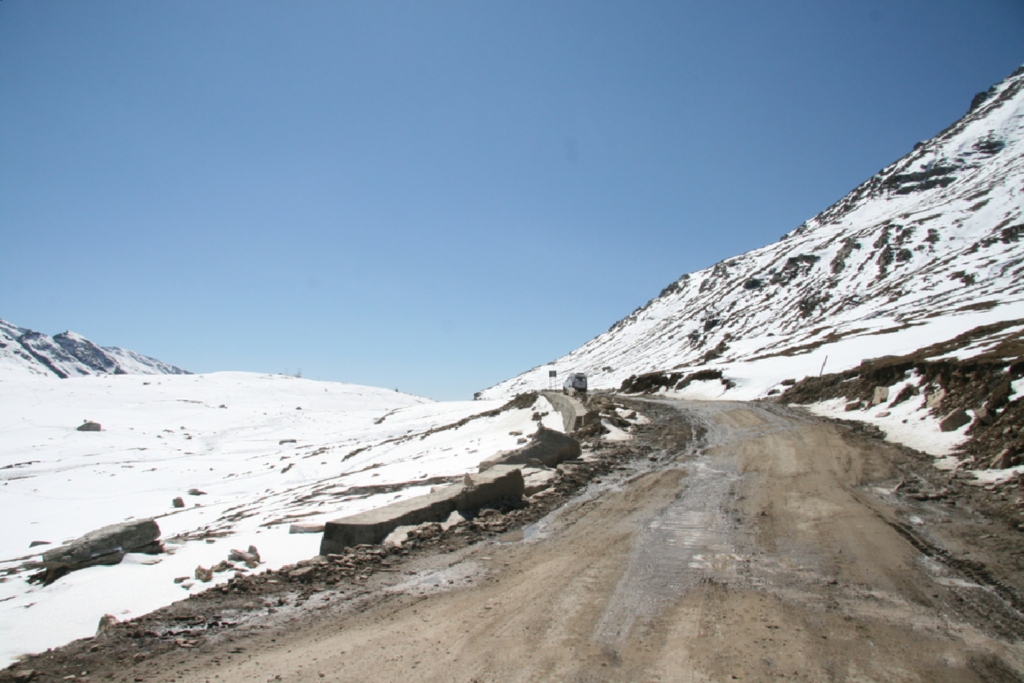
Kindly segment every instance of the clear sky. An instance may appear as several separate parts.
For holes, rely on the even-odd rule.
[[[383,386],[441,399],[460,398],[568,352],[610,327],[682,274],[774,241],[964,114],[973,96],[1024,64],[1024,3],[1019,0],[734,0],[730,2],[283,2],[137,2],[2,0],[0,4],[0,318],[50,334],[70,328],[104,345],[122,346],[195,371],[248,370]]]

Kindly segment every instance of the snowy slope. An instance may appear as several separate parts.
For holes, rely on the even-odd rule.
[[[628,377],[654,371],[691,373],[703,369],[719,370],[737,385],[727,392],[719,381],[704,387],[705,393],[738,398],[759,397],[783,379],[818,374],[824,362],[832,372],[857,365],[864,358],[907,352],[991,322],[1024,317],[1024,66],[973,103],[968,115],[862,184],[843,199],[774,243],[685,276],[606,332],[566,356],[482,391],[481,398],[497,398],[548,385],[548,371],[588,373],[593,388],[618,388]]]
[[[185,370],[152,358],[127,350],[115,347],[101,347],[88,339],[76,333],[69,331],[51,337],[42,333],[16,326],[0,319],[0,379],[42,376],[65,378],[113,374],[189,374]]]
[[[197,565],[209,567],[227,558],[229,549],[256,545],[270,569],[317,555],[321,534],[288,534],[291,522],[320,522],[428,492],[430,487],[476,470],[480,461],[517,445],[516,433],[530,434],[538,428],[532,412],[547,412],[542,424],[561,430],[561,419],[543,398],[529,408],[482,416],[502,403],[474,401],[439,403],[385,389],[247,373],[197,375],[84,377],[71,383],[40,379],[10,380],[0,385],[0,507],[5,515],[0,544],[0,668],[20,653],[39,651],[93,633],[103,613],[130,619],[210,586],[175,584],[173,578],[192,575]],[[46,587],[28,583],[25,562],[60,543],[114,522],[155,516],[171,555],[128,555],[120,565],[75,571]],[[101,432],[80,432],[74,429],[86,419],[101,423]],[[174,509],[172,499],[181,496],[187,506]],[[215,576],[221,582],[232,576],[227,572]],[[34,540],[51,543],[29,549]]]

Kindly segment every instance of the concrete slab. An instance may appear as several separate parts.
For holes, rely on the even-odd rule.
[[[327,522],[320,548],[320,554],[342,553],[346,547],[354,547],[359,544],[379,544],[393,531],[401,526],[413,526],[426,522],[444,522],[455,510],[475,510],[487,504],[506,498],[521,498],[524,490],[523,477],[519,467],[497,465],[483,473],[466,475],[464,482],[440,488],[425,495],[391,504],[383,507]]]
[[[572,437],[566,434],[540,426],[537,431],[526,445],[514,450],[500,453],[481,462],[479,466],[480,473],[499,465],[535,465],[540,464],[547,467],[554,467],[564,461],[578,458],[581,453],[580,443]]]
[[[564,431],[568,434],[597,419],[599,415],[594,411],[588,411],[582,402],[576,398],[556,391],[541,391],[537,392],[549,401],[552,405],[562,416]]]
[[[557,470],[548,469],[535,469],[531,468],[524,471],[524,496],[531,496],[549,488],[553,485],[558,476]]]

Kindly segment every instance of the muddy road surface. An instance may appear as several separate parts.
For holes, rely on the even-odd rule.
[[[653,421],[629,442],[635,456],[592,480],[584,491],[529,527],[440,552],[411,555],[356,582],[341,581],[293,606],[282,597],[262,617],[248,616],[228,635],[211,637],[118,661],[93,657],[89,677],[137,681],[459,681],[468,682],[543,681],[1024,681],[1020,530],[985,517],[964,500],[906,496],[908,477],[935,478],[925,460],[832,423],[772,404],[704,403],[650,400],[631,403]],[[81,675],[84,657],[46,675]],[[233,618],[220,604],[218,618]]]

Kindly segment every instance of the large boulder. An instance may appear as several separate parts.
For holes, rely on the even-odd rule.
[[[160,530],[154,519],[144,519],[110,525],[88,533],[68,544],[49,550],[42,554],[42,571],[31,578],[47,585],[67,573],[95,565],[112,565],[120,563],[126,553],[135,552],[155,554],[163,550],[159,540]]]
[[[554,467],[564,461],[578,458],[581,453],[580,443],[574,438],[564,433],[549,429],[541,425],[528,443],[519,449],[504,452],[480,463],[479,470],[483,472],[497,465],[522,465],[540,463],[548,467]]]

